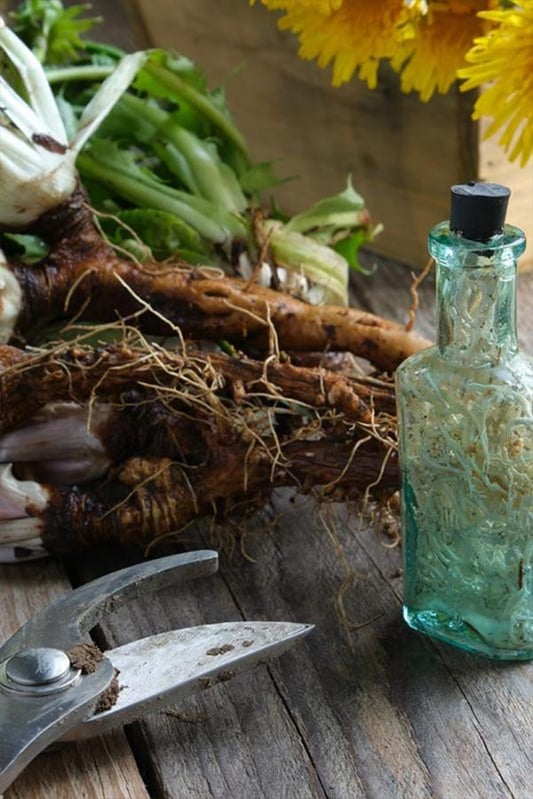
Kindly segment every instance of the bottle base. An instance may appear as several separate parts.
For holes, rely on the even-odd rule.
[[[452,617],[442,612],[426,610],[414,610],[404,605],[403,611],[404,621],[414,630],[464,650],[493,660],[506,661],[522,661],[533,660],[533,648],[515,649],[494,646],[488,643],[478,634],[474,628],[458,617]]]

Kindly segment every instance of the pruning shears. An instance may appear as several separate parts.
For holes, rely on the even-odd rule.
[[[240,671],[283,652],[312,629],[312,625],[283,622],[227,622],[173,630],[144,638],[102,653],[86,642],[88,633],[103,617],[128,601],[169,586],[214,573],[218,567],[217,552],[205,550],[166,557],[111,573],[78,588],[52,604],[20,628],[0,649],[0,795],[21,771],[46,747],[57,741],[77,740],[100,734],[137,719],[149,711],[161,710],[185,696],[230,678]]]

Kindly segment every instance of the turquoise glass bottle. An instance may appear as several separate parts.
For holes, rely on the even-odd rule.
[[[533,362],[519,351],[516,330],[516,262],[525,249],[525,237],[519,229],[504,223],[509,190],[494,184],[467,184],[453,187],[450,221],[437,225],[429,234],[429,249],[437,264],[437,345],[408,358],[397,371],[399,449],[402,480],[402,522],[405,556],[404,581],[404,618],[412,628],[475,653],[502,660],[533,659]]]

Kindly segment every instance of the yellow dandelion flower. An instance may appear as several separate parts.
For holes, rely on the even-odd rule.
[[[486,35],[477,39],[466,58],[470,64],[459,72],[459,77],[465,80],[460,89],[466,90],[487,85],[475,103],[474,119],[483,116],[492,117],[492,122],[485,135],[489,136],[503,129],[500,142],[509,154],[511,161],[520,157],[521,166],[525,165],[533,153],[533,0],[516,0],[514,8],[485,13],[481,16],[498,25]]]
[[[354,73],[367,82],[370,88],[376,88],[378,67],[382,59],[391,59],[414,34],[412,27],[425,12],[427,7],[426,0],[260,0],[264,5],[273,10],[282,10],[286,12],[277,23],[281,29],[289,29],[299,37],[300,45],[299,55],[306,60],[316,59],[320,67],[333,66],[332,84],[336,87],[350,80]]]
[[[414,36],[409,43],[409,47],[397,52],[392,59],[392,65],[401,75],[401,90],[406,93],[413,91],[418,92],[422,101],[428,101],[436,91],[445,94],[457,78],[457,70],[465,64],[465,55],[470,48],[474,39],[482,34],[484,24],[477,13],[481,11],[485,11],[494,5],[493,0],[450,0],[443,2],[432,0],[429,5],[428,13],[417,25]]]

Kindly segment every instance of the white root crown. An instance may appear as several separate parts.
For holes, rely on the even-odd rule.
[[[13,464],[0,464],[0,562],[12,562],[44,556],[45,552],[42,545],[40,520],[31,516],[27,511],[30,507],[36,510],[43,510],[46,506],[49,499],[45,488],[33,480],[18,480],[13,474]],[[22,547],[24,552],[19,552]]]
[[[139,52],[124,57],[112,74],[102,85],[82,114],[77,130],[69,143],[60,113],[42,66],[32,52],[7,26],[0,15],[0,47],[18,72],[27,97],[27,102],[14,91],[5,78],[0,75],[0,129],[2,145],[0,149],[0,227],[25,228],[45,212],[65,202],[76,189],[75,161],[77,154],[129,85],[147,58],[147,53]]]
[[[28,510],[29,506],[37,510],[44,510],[48,501],[47,493],[39,483],[31,480],[19,480],[13,475],[12,464],[0,464],[0,520],[23,519],[29,517]]]
[[[61,462],[93,460],[97,463],[109,464],[102,442],[98,434],[99,428],[108,421],[111,413],[110,404],[95,403],[90,407],[71,402],[54,402],[45,406],[38,415],[28,421],[24,427],[12,431],[0,437],[0,463],[18,463],[48,461],[57,461]]]
[[[22,290],[15,276],[8,266],[7,261],[2,250],[0,248],[0,344],[4,344],[8,342],[12,336],[16,326],[22,306]]]

